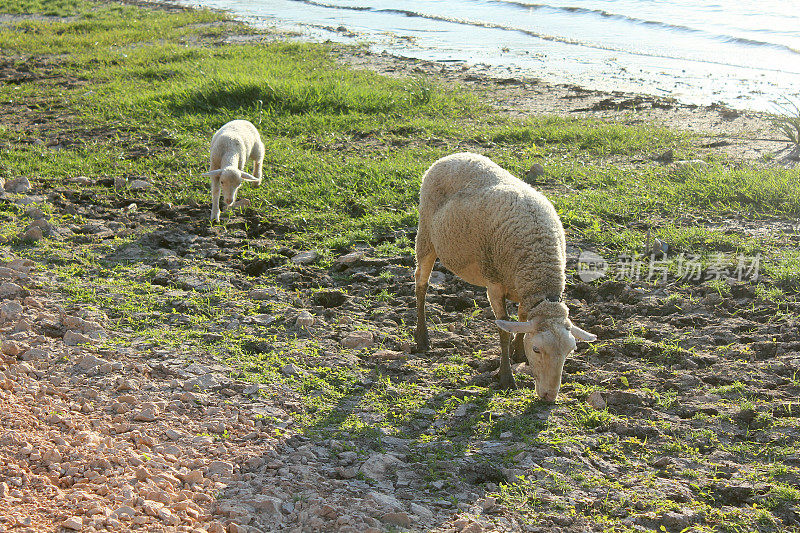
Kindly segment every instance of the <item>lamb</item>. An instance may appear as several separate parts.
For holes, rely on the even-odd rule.
[[[219,199],[221,189],[225,203],[228,207],[234,206],[238,189],[244,181],[251,181],[260,186],[262,181],[262,167],[265,150],[258,131],[253,124],[245,120],[233,120],[222,126],[214,135],[211,142],[210,170],[201,176],[211,178],[211,196],[212,201],[211,222],[219,222],[220,218]],[[244,171],[247,159],[254,160],[253,175]]]
[[[546,197],[484,156],[471,153],[457,153],[437,160],[424,174],[421,185],[416,253],[415,283],[417,307],[416,344],[419,351],[428,351],[429,343],[425,314],[425,299],[430,275],[437,257],[451,271],[469,283],[487,288],[487,295],[499,327],[501,362],[498,377],[501,388],[516,388],[510,362],[511,354],[517,363],[526,360],[532,368],[538,397],[549,402],[556,401],[565,359],[576,347],[576,340],[594,341],[597,337],[571,324],[563,298],[566,260],[565,235],[558,214]],[[506,310],[506,299],[519,303],[519,322],[509,322]],[[511,336],[517,334],[512,345]]]

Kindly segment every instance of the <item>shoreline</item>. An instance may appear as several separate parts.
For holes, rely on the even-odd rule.
[[[777,115],[763,111],[735,109],[719,103],[701,105],[684,103],[675,98],[624,91],[606,91],[573,84],[554,83],[538,77],[519,77],[499,76],[493,68],[482,64],[471,65],[466,61],[431,61],[382,52],[377,54],[364,46],[327,42],[333,46],[335,59],[349,68],[368,70],[391,77],[428,76],[436,82],[457,83],[479,93],[480,97],[489,99],[491,104],[509,115],[520,117],[533,114],[609,120],[631,125],[644,121],[690,133],[700,140],[696,147],[705,156],[723,155],[734,160],[767,167],[791,168],[798,163],[797,155],[793,155],[789,141],[780,138],[773,121]],[[291,31],[272,29],[266,31],[227,11],[222,11],[256,31],[253,35],[228,37],[223,42],[229,44],[266,40],[298,40],[304,42],[317,42]],[[178,4],[165,3],[173,7],[185,7]],[[143,1],[160,5],[164,3]]]
[[[453,41],[452,28],[445,27],[416,31],[410,23],[348,16],[348,9],[338,15],[339,4],[322,4],[334,10],[329,14],[295,7],[292,1],[280,8],[254,8],[240,3],[216,0],[204,0],[199,6],[218,10],[261,30],[293,34],[308,42],[325,42],[366,47],[373,53],[412,57],[419,61],[485,64],[494,72],[493,77],[541,78],[553,85],[575,85],[607,93],[621,92],[647,95],[659,98],[673,98],[688,104],[706,106],[721,105],[735,109],[781,113],[777,103],[787,96],[797,97],[794,70],[785,66],[794,64],[793,57],[779,65],[753,64],[733,59],[748,57],[748,53],[732,53],[727,62],[691,52],[685,43],[666,34],[664,46],[687,51],[687,56],[664,54],[659,51],[609,47],[594,42],[546,36],[543,40],[523,41],[506,41],[495,36],[475,37],[465,48]],[[480,18],[453,19],[465,24],[525,33],[524,29],[487,22]],[[406,14],[436,21],[448,20],[423,9]],[[562,41],[581,45],[582,50],[550,49],[550,44]],[[693,43],[697,51],[705,49],[700,43]],[[607,55],[597,56],[599,50],[605,51]],[[364,7],[365,12],[371,12],[373,8]],[[188,5],[186,0],[176,0]]]

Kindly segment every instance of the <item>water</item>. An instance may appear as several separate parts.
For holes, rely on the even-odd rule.
[[[756,0],[544,0],[540,2],[519,0],[196,0],[184,3],[227,10],[257,26],[296,30],[308,39],[367,43],[374,51],[409,57],[486,67],[499,76],[539,77],[549,82],[575,84],[589,89],[614,90],[674,97],[684,102],[704,105],[719,102],[735,108],[776,111],[775,103],[789,98],[800,102],[800,1]]]

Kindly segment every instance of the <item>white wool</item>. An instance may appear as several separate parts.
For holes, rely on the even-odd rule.
[[[220,213],[219,204],[219,195],[223,194],[226,205],[231,206],[235,205],[237,192],[243,181],[251,181],[260,186],[262,179],[262,167],[265,150],[258,131],[253,124],[245,120],[233,120],[221,127],[211,139],[210,170],[202,175],[211,178],[211,195],[212,203],[211,220],[219,222]],[[253,160],[253,174],[245,173],[245,165],[248,160]]]
[[[544,399],[555,399],[565,356],[575,348],[574,335],[588,341],[592,336],[573,326],[569,320],[567,306],[561,301],[565,285],[566,252],[564,231],[556,210],[546,197],[484,156],[471,153],[458,153],[437,160],[423,176],[420,195],[419,224],[416,242],[417,269],[416,274],[418,321],[416,334],[418,346],[428,348],[427,330],[424,320],[424,298],[430,273],[436,258],[451,271],[469,283],[485,287],[494,313],[501,322],[506,318],[505,300],[519,302],[520,325],[515,331],[520,333],[514,347],[521,353],[523,349],[523,334],[545,346],[524,346],[529,363],[536,361],[537,390]],[[510,347],[504,346],[507,334],[501,331],[501,385],[514,386],[507,357]],[[540,382],[547,382],[547,390],[539,388]],[[535,355],[537,349],[548,356]],[[545,380],[540,371],[548,373]]]

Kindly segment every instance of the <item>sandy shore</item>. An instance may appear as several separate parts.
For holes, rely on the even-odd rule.
[[[552,84],[537,78],[498,78],[488,69],[479,65],[441,63],[373,53],[366,50],[343,47],[337,49],[337,58],[344,64],[352,68],[372,70],[388,76],[430,76],[444,83],[458,83],[477,91],[498,107],[515,116],[554,114],[563,116],[608,119],[632,125],[645,121],[689,132],[697,136],[696,145],[702,155],[724,154],[736,161],[744,161],[770,166],[794,166],[798,160],[789,157],[790,143],[783,139],[772,122],[773,116],[763,112],[735,110],[721,105],[704,106],[688,105],[672,99],[622,92],[605,92],[572,85]]]

